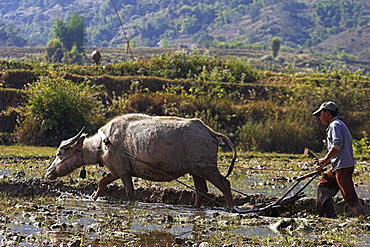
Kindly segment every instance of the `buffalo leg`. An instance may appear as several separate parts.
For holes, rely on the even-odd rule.
[[[135,200],[134,192],[134,188],[132,180],[132,177],[128,174],[121,174],[120,176],[123,183],[124,184],[126,193],[131,204],[133,204]]]
[[[107,185],[118,179],[119,177],[112,175],[114,174],[108,173],[104,178],[100,180],[98,184],[98,188],[93,197],[93,200],[95,200],[100,196],[104,193],[103,192]]]
[[[216,175],[214,174],[210,174],[204,179],[207,179],[209,181],[222,192],[225,197],[227,204],[230,209],[233,209],[235,205],[231,191],[230,182],[220,174]]]
[[[204,195],[208,192],[207,183],[206,185],[206,180],[196,175],[192,174],[196,191],[195,201],[194,203],[194,207],[200,207],[204,197],[203,195]]]

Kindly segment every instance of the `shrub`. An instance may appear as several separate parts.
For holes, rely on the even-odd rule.
[[[72,64],[77,64],[81,65],[85,63],[85,56],[81,53],[78,50],[76,45],[72,46],[72,47],[71,51],[66,51],[63,58],[65,63]]]
[[[363,132],[363,138],[362,138],[359,140],[354,140],[353,142],[353,146],[355,155],[364,155],[370,153],[370,141],[368,136],[366,132],[364,130]]]
[[[58,63],[62,62],[63,56],[63,46],[60,40],[58,39],[54,39],[50,41],[49,41],[46,47],[45,48],[45,60],[50,63]]]
[[[222,59],[208,55],[208,53],[200,54],[196,48],[192,48],[188,50],[184,50],[173,53],[165,53],[153,56],[149,59],[144,59],[136,60],[133,62],[126,62],[118,64],[106,66],[104,71],[106,74],[118,76],[138,75],[145,76],[152,76],[173,79],[190,79],[213,80],[227,82],[238,82],[243,81],[254,82],[255,80],[250,65],[243,62],[239,59]]]
[[[95,98],[98,96],[97,91],[88,86],[84,83],[80,84],[76,84],[68,80],[64,80],[59,77],[49,78],[45,77],[36,83],[32,84],[27,88],[28,102],[24,109],[24,120],[18,128],[17,134],[20,142],[24,144],[43,145],[57,145],[62,139],[66,139],[72,136],[84,125],[89,129],[97,123],[102,122],[102,115],[99,115],[100,102]]]
[[[2,73],[6,78],[10,69],[20,69],[20,75],[30,68],[36,77],[47,76],[52,78],[42,77],[40,81],[27,88],[30,101],[21,113],[22,117],[18,135],[24,143],[52,144],[56,145],[62,139],[70,137],[83,125],[89,127],[100,126],[114,116],[132,112],[140,112],[152,115],[167,115],[185,117],[198,117],[217,131],[224,133],[231,137],[237,147],[250,150],[290,152],[301,153],[306,146],[315,152],[322,151],[322,141],[325,137],[325,128],[319,119],[313,117],[312,113],[323,101],[332,100],[338,104],[341,112],[340,118],[345,121],[355,139],[360,140],[359,147],[365,147],[362,131],[369,129],[369,80],[359,71],[354,72],[338,67],[320,67],[300,73],[278,73],[270,71],[253,71],[248,64],[238,59],[220,59],[210,56],[206,53],[200,54],[195,48],[171,54],[163,54],[148,58],[96,67],[61,64],[35,64],[27,65],[23,63],[0,62],[0,67],[5,69]],[[94,84],[106,86],[97,95],[96,90],[86,86]],[[92,81],[84,83],[86,77]]]
[[[6,61],[8,60],[1,60],[0,63],[0,69],[1,71],[6,70],[14,70],[18,69],[31,70],[33,69],[32,66],[26,63],[12,60]]]

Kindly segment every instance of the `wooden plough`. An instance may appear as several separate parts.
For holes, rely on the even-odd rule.
[[[320,172],[316,170],[307,174],[303,175],[300,176],[295,179],[296,180],[292,187],[291,187],[279,198],[273,202],[267,205],[265,204],[261,206],[254,206],[256,207],[245,209],[247,208],[238,208],[237,211],[239,213],[255,213],[259,215],[265,215],[269,213],[271,211],[275,209],[283,207],[295,202],[306,195],[303,192],[304,189],[318,176],[324,171],[327,169],[323,168]],[[299,183],[308,178],[312,178],[297,191],[293,194],[289,196],[288,195],[293,191],[295,187],[297,187]]]

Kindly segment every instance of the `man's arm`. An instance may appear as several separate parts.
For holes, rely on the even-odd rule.
[[[330,159],[337,153],[339,149],[337,149],[334,147],[332,147],[329,151],[324,158],[317,159],[317,158],[314,159],[314,163],[318,165],[321,168],[326,166],[331,163],[331,161]]]

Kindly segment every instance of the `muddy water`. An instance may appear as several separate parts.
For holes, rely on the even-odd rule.
[[[168,191],[162,196],[158,196],[162,192],[155,190],[149,191],[149,195],[144,194],[143,199],[132,206],[118,200],[122,195],[122,187],[121,183],[108,189],[108,196],[96,201],[92,201],[89,196],[96,189],[96,184],[83,186],[86,181],[80,180],[75,174],[64,180],[64,184],[47,182],[40,179],[32,180],[41,176],[20,169],[12,170],[3,165],[0,169],[0,175],[6,175],[4,186],[0,186],[0,192],[7,192],[11,197],[4,197],[3,200],[15,200],[10,204],[14,209],[15,213],[11,215],[0,214],[0,242],[5,246],[19,245],[24,246],[138,246],[190,246],[205,242],[211,242],[217,240],[212,246],[227,244],[230,238],[237,238],[235,246],[256,245],[260,243],[253,238],[264,239],[271,239],[288,238],[296,235],[301,239],[326,239],[331,229],[326,229],[327,222],[317,219],[307,225],[296,218],[297,225],[295,229],[305,229],[294,231],[293,223],[286,227],[290,230],[277,231],[278,225],[282,218],[274,217],[255,217],[228,213],[222,208],[207,205],[201,209],[194,209],[187,205],[193,200],[191,194],[181,205],[168,203],[179,193],[175,191]],[[266,175],[262,171],[250,173],[236,172],[229,178],[232,188],[245,194],[258,194],[279,197],[294,183],[294,179],[285,176],[286,172],[278,172]],[[362,240],[356,243],[361,246],[370,243],[368,217],[359,228],[354,226],[356,235],[347,239],[354,239],[360,236]],[[302,217],[302,221],[310,221],[310,215],[297,213],[297,211],[309,211],[312,207],[313,200],[303,201],[295,206],[293,214],[280,214],[289,217]],[[356,190],[361,198],[369,198],[369,183],[360,183]],[[304,191],[307,197],[315,197],[316,179]],[[352,221],[343,220],[338,222],[338,226],[331,227],[340,232],[341,227],[351,225]],[[319,245],[335,245],[338,237],[334,236],[332,241],[313,243]],[[312,245],[312,242],[298,242],[294,240],[295,245]],[[210,193],[219,194],[218,190],[209,184]],[[34,198],[17,201],[17,199],[28,195]],[[173,182],[169,187],[184,189]],[[274,242],[274,245],[285,246],[284,242]],[[74,181],[74,187],[68,187],[70,181]],[[43,195],[49,195],[51,199],[44,200]],[[297,172],[294,176],[302,175],[306,172]],[[145,184],[141,187],[153,186],[153,184]],[[162,188],[166,183],[155,186]],[[76,185],[76,181],[82,181],[80,185]],[[301,181],[302,185],[308,181]],[[359,229],[366,229],[359,233]],[[324,223],[324,226],[315,226]],[[319,235],[326,233],[324,237]],[[266,241],[261,244],[266,245]]]
[[[239,175],[234,175],[230,178],[232,189],[235,189],[234,194],[239,192],[247,194],[251,194],[258,193],[262,195],[271,196],[280,196],[293,185],[295,181],[294,178],[289,179],[283,178],[267,177],[263,175],[258,175],[254,174],[253,176],[243,173]],[[361,184],[356,186],[356,191],[361,198],[370,198],[370,184]],[[307,186],[304,190],[306,197],[315,197],[316,186],[319,180],[320,179],[316,179]],[[18,175],[18,173],[8,169],[0,169],[0,176]],[[213,186],[212,184],[208,183],[209,191],[215,193],[219,193],[218,189]],[[309,180],[304,180],[299,184],[293,192],[303,187]],[[303,171],[300,175],[306,174]]]
[[[107,200],[101,199],[93,201],[87,196],[76,196],[69,193],[61,193],[57,199],[48,205],[42,198],[33,202],[20,202],[15,204],[15,209],[21,212],[8,220],[1,219],[0,240],[3,246],[11,246],[15,245],[22,246],[197,246],[202,242],[212,242],[213,237],[219,240],[210,246],[223,246],[223,241],[227,242],[227,237],[237,235],[248,242],[238,242],[234,246],[259,245],[254,237],[259,239],[288,238],[295,234],[301,241],[305,239],[328,238],[317,234],[329,234],[325,225],[332,224],[333,232],[338,232],[345,225],[348,229],[354,220],[350,219],[339,221],[337,226],[335,222],[312,218],[302,219],[297,218],[289,220],[283,218],[253,216],[228,213],[221,209],[211,208],[196,209],[185,206],[180,206],[138,202],[134,205],[127,205],[123,203],[113,203]],[[360,246],[370,244],[370,238],[367,232],[356,233],[358,237],[362,236],[362,240],[356,243]],[[330,244],[336,246],[334,241],[325,240],[317,243],[318,246]],[[284,242],[271,242],[272,245],[285,246]],[[300,246],[305,246],[308,242],[296,242]],[[354,226],[358,231],[363,227]],[[283,226],[283,222],[287,222],[288,226]],[[225,234],[226,237],[218,237]]]
[[[258,193],[262,195],[269,196],[274,196],[278,197],[283,195],[295,182],[294,178],[288,179],[284,178],[268,177],[261,175],[255,175],[251,176],[244,174],[239,175],[234,175],[231,179],[232,189],[247,194],[251,194]],[[362,184],[360,185],[356,185],[356,191],[359,197],[364,198],[370,198],[370,184]],[[308,185],[304,190],[306,197],[315,197],[316,193],[316,188],[319,178],[318,178],[309,183]],[[293,191],[293,193],[298,190],[302,188],[308,181],[308,179],[300,182],[297,187]],[[218,193],[217,188],[216,188],[210,184],[209,187],[211,192]],[[306,174],[303,171],[300,175]]]
[[[87,197],[81,198],[65,193],[60,196],[54,205],[39,205],[32,203],[26,203],[19,205],[26,213],[19,215],[10,222],[3,222],[0,234],[0,242],[11,245],[17,243],[21,246],[36,246],[40,245],[61,244],[79,246],[78,243],[100,246],[121,246],[125,245],[140,246],[169,246],[177,242],[181,244],[192,245],[208,231],[209,226],[200,224],[198,222],[217,215],[226,214],[223,209],[204,210],[168,205],[159,204],[137,203],[133,206],[113,203],[104,200],[92,201]],[[228,231],[247,236],[273,236],[277,234],[265,226],[240,226],[228,227]]]
[[[253,245],[253,238],[277,238],[288,233],[277,231],[275,226],[282,219],[275,217],[257,217],[246,215],[241,215],[225,212],[224,208],[207,207],[200,209],[195,209],[185,205],[181,206],[165,204],[138,202],[134,205],[128,205],[124,202],[118,202],[107,197],[94,202],[82,187],[77,192],[70,188],[65,192],[66,185],[48,182],[36,179],[26,179],[15,182],[17,188],[22,190],[14,190],[9,186],[0,186],[4,190],[8,187],[10,192],[21,196],[22,191],[36,195],[40,192],[47,193],[43,188],[47,188],[51,191],[58,190],[53,199],[36,198],[30,201],[26,200],[14,203],[14,209],[17,213],[12,216],[0,218],[1,225],[0,230],[0,241],[5,246],[15,245],[26,246],[89,246],[172,246],[190,246],[204,242],[210,242],[214,233],[222,242],[224,238],[216,235],[226,234],[241,236]],[[304,225],[303,229],[310,229],[299,233],[301,239],[316,239],[312,227]],[[367,234],[361,244],[367,243]],[[347,222],[339,222],[343,225],[350,224]],[[107,190],[111,193],[118,193],[113,190]],[[233,223],[237,218],[238,222]],[[170,191],[166,191],[171,196]],[[245,246],[241,244],[235,246]]]

